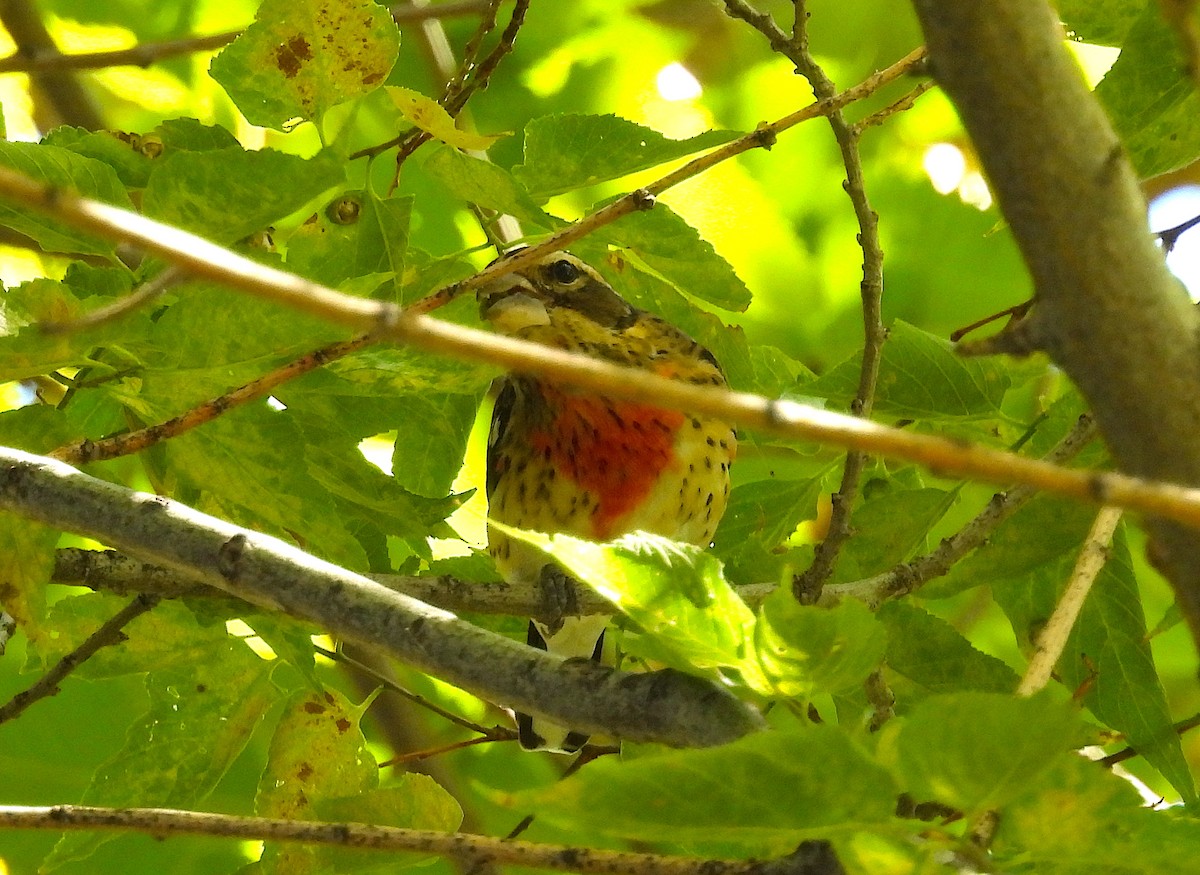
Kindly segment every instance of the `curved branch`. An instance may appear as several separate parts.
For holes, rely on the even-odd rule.
[[[171,500],[130,490],[91,477],[59,461],[0,447],[0,508],[71,532],[86,535],[258,605],[306,619],[347,640],[376,649],[489,700],[579,728],[584,732],[684,746],[707,746],[723,743],[764,727],[758,712],[707,681],[670,670],[633,675],[589,662],[563,660],[462,621],[450,613],[385,588],[368,579],[318,559],[282,541],[232,525]]]
[[[1146,206],[1137,178],[1106,115],[1085,82],[1066,46],[1056,13],[1045,0],[916,0],[915,6],[927,39],[933,72],[953,102],[977,150],[997,200],[1033,278],[1046,350],[1082,391],[1121,470],[1137,476],[1200,485],[1200,317],[1178,282],[1168,272],[1161,249],[1146,229]],[[1192,530],[1161,519],[1148,521],[1152,559],[1170,580],[1194,638],[1200,642],[1200,540]]]

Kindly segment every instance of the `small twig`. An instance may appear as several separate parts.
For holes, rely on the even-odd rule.
[[[886,107],[877,111],[854,123],[851,127],[853,133],[857,138],[868,128],[882,124],[893,115],[907,111],[912,108],[918,98],[930,90],[936,87],[936,82],[932,80],[927,80],[920,83],[906,94]]]
[[[827,118],[838,144],[846,174],[845,190],[850,199],[859,227],[858,241],[863,254],[863,276],[860,289],[864,331],[864,343],[858,388],[850,409],[854,415],[869,419],[872,411],[886,331],[882,321],[883,255],[878,232],[878,217],[868,199],[858,142],[859,130],[848,123],[839,108],[828,113]],[[846,456],[841,483],[832,498],[832,510],[825,538],[817,545],[812,563],[804,572],[794,577],[792,587],[797,599],[808,604],[819,600],[822,588],[835,569],[842,547],[852,534],[850,519],[867,455],[853,451]],[[798,72],[806,78],[818,100],[832,100],[838,89],[808,49],[807,12],[803,0],[795,0],[792,33],[790,37],[783,32],[769,15],[755,10],[744,0],[725,0],[729,15],[744,19],[766,37],[773,49],[793,62]]]
[[[17,72],[34,73],[95,69],[123,66],[147,67],[159,61],[172,57],[218,49],[228,44],[242,34],[243,30],[232,30],[221,33],[139,44],[128,48],[66,55],[55,52],[16,53],[0,60],[0,74]],[[433,18],[446,18],[477,13],[488,4],[479,0],[463,0],[422,7],[398,5],[391,10],[394,19],[399,23],[415,22]]]
[[[805,842],[795,854],[798,862],[790,867],[791,857],[764,865],[764,861],[716,859],[614,851],[516,841],[462,833],[450,833],[353,823],[325,823],[230,815],[159,808],[107,808],[65,805],[61,806],[0,806],[0,828],[62,830],[112,830],[137,831],[159,838],[175,835],[200,835],[258,841],[286,841],[326,846],[418,852],[471,863],[511,864],[548,870],[613,875],[630,872],[639,875],[743,875],[758,875],[777,865],[780,872],[831,872],[835,869],[799,868],[806,859],[837,859],[827,842]]]
[[[1180,236],[1184,233],[1200,223],[1200,216],[1196,216],[1176,226],[1159,232],[1155,232],[1155,236],[1159,239],[1162,244],[1165,253],[1170,253],[1177,243]]]
[[[1054,667],[1062,653],[1092,585],[1109,558],[1109,546],[1122,513],[1118,508],[1105,507],[1100,510],[1086,539],[1066,588],[1053,613],[1038,637],[1035,652],[1017,689],[1018,696],[1030,696],[1041,690],[1049,680]]]
[[[380,768],[388,768],[407,765],[440,756],[470,747],[486,743],[509,742],[516,741],[518,737],[516,732],[499,727],[495,727],[495,731],[486,735],[441,745],[433,748],[396,755],[378,764]]]
[[[132,620],[152,609],[160,601],[157,596],[142,594],[135,598],[103,624],[77,647],[64,656],[29,688],[17,694],[0,708],[0,725],[18,716],[36,701],[56,694],[62,681],[73,671],[102,648],[123,642],[127,638],[121,630]]]
[[[980,513],[957,532],[945,539],[932,551],[881,574],[865,579],[824,587],[821,603],[832,604],[841,598],[850,597],[858,599],[875,608],[884,602],[908,595],[929,581],[947,574],[956,563],[970,552],[982,545],[1001,524],[1038,494],[1037,490],[1027,485],[1020,485],[995,495]],[[1055,465],[1063,465],[1077,454],[1096,434],[1096,428],[1091,416],[1080,416],[1076,424],[1042,460]]]
[[[382,674],[377,670],[350,656],[340,646],[335,652],[314,644],[314,651],[331,660],[340,662],[364,673],[388,690],[401,696],[414,704],[459,727],[475,733],[486,739],[505,740],[517,738],[516,732],[499,727],[486,727],[462,717],[407,689],[393,679]]]
[[[226,393],[209,400],[171,419],[145,428],[95,441],[85,439],[68,444],[51,452],[49,456],[77,465],[106,460],[138,452],[156,444],[175,437],[211,421],[237,407],[264,396],[282,384],[370,345],[376,339],[368,334],[346,341],[340,341],[310,352],[275,370]],[[181,271],[175,268],[177,277]]]
[[[1139,755],[1138,751],[1132,747],[1128,747],[1095,761],[1109,768]],[[1200,713],[1177,722],[1173,725],[1173,730],[1180,735],[1195,728],[1200,727]]]
[[[139,286],[136,290],[111,304],[99,308],[69,322],[60,322],[44,321],[38,324],[39,329],[48,334],[59,334],[75,332],[97,327],[118,319],[152,301],[185,278],[184,271],[172,265]]]

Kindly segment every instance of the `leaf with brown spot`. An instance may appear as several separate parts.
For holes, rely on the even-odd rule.
[[[209,74],[221,84],[248,121],[284,131],[296,119],[316,121],[333,105],[368,93],[383,84],[397,59],[400,34],[388,11],[370,0],[264,0],[252,25],[212,61]]]

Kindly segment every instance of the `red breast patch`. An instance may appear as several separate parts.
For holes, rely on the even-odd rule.
[[[646,405],[614,401],[593,396],[574,395],[543,387],[547,402],[554,415],[546,430],[538,429],[530,433],[533,450],[547,455],[560,475],[565,476],[594,495],[597,501],[592,516],[593,535],[600,540],[612,536],[615,521],[636,507],[649,492],[660,475],[675,459],[675,434],[686,418],[683,414]]]

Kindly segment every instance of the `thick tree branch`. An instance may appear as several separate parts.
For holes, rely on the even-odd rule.
[[[168,499],[133,491],[91,477],[63,463],[14,450],[0,449],[0,508],[75,533],[84,534],[253,603],[312,621],[332,633],[362,646],[374,648],[489,700],[565,723],[586,732],[684,746],[707,746],[729,741],[763,727],[758,713],[709,682],[669,670],[633,676],[592,662],[563,660],[464,622],[452,614],[400,594],[308,554],[277,539],[242,529]]]
[[[1033,277],[1046,350],[1081,389],[1120,468],[1129,474],[1192,485],[1200,482],[1200,351],[1197,347],[1198,315],[1181,286],[1167,271],[1163,255],[1146,229],[1146,206],[1135,174],[1109,122],[1067,50],[1055,11],[1043,0],[916,0],[915,6],[926,34],[933,72],[954,103],[973,140],[996,197]],[[1181,611],[1200,641],[1200,539],[1194,531],[1163,520],[1149,520],[1152,559],[1173,583]]]

